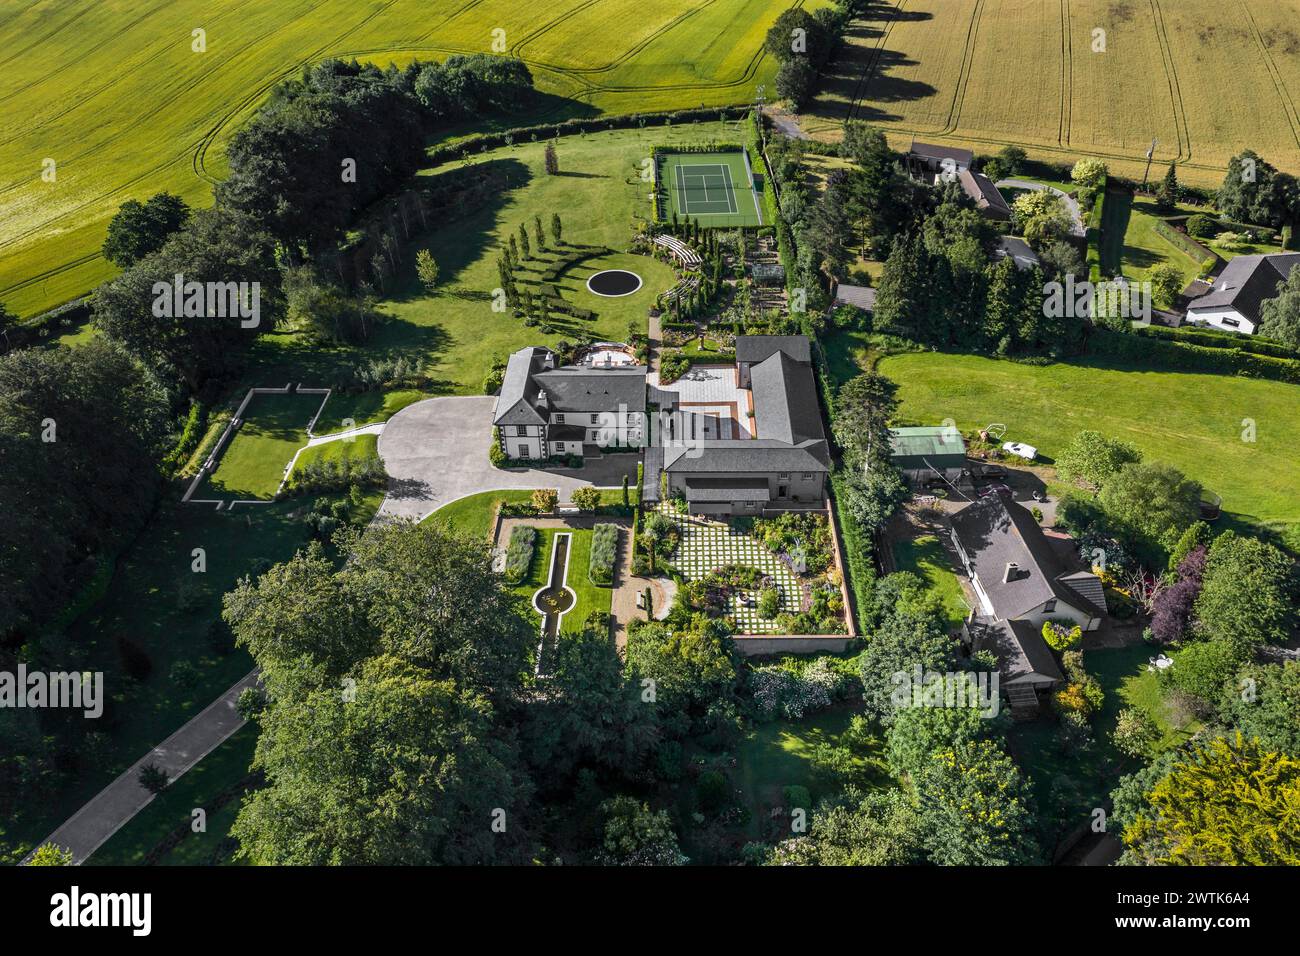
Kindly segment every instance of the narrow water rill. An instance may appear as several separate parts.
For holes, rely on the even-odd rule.
[[[572,535],[564,532],[554,536],[552,549],[550,569],[547,585],[535,593],[533,599],[534,608],[543,616],[542,630],[543,646],[552,643],[558,633],[562,616],[576,604],[576,594],[564,584],[567,574],[567,564]]]

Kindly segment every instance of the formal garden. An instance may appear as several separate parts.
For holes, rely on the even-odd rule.
[[[677,593],[679,602],[711,617],[726,618],[740,634],[845,633],[844,611],[829,529],[823,514],[788,512],[769,518],[738,518],[723,520],[689,513],[680,502],[672,499],[659,503],[640,525],[638,567],[649,574],[662,569],[683,582]]]

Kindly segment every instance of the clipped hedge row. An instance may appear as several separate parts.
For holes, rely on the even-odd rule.
[[[363,488],[382,488],[386,486],[388,478],[382,459],[376,456],[359,458],[320,459],[297,466],[290,477],[287,490],[293,495],[315,494],[346,490],[355,484]]]
[[[513,528],[507,548],[504,575],[507,581],[516,584],[522,581],[530,570],[538,535],[535,527],[520,525]]]
[[[596,584],[607,585],[612,583],[619,539],[619,526],[603,522],[594,527],[592,539],[589,566],[589,577]]]
[[[1300,351],[1267,339],[1214,329],[1187,325],[1176,328],[1154,325],[1133,330],[1138,334],[1153,338],[1186,343],[1212,348],[1235,349],[1249,353],[1283,359],[1300,359]]]
[[[1189,236],[1175,229],[1163,220],[1157,220],[1153,228],[1156,233],[1174,245],[1182,252],[1202,266],[1207,262],[1218,260],[1216,254]]]
[[[1093,356],[1136,361],[1146,366],[1176,370],[1236,375],[1300,384],[1300,360],[1275,357],[1250,353],[1239,348],[1213,347],[1164,337],[1162,332],[1152,332],[1153,327],[1125,332],[1096,329],[1089,336],[1087,350]]]

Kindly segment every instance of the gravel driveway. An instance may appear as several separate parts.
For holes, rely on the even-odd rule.
[[[492,439],[492,418],[495,396],[448,396],[428,399],[406,407],[387,422],[378,440],[378,452],[390,476],[388,493],[378,514],[420,520],[437,509],[466,495],[501,489],[557,488],[563,502],[574,489],[594,484],[599,487],[619,487],[622,475],[629,471],[635,479],[636,454],[611,455],[590,462],[580,470],[497,469],[489,463],[488,454]]]

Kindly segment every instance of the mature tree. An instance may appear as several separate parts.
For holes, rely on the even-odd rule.
[[[845,175],[833,173],[822,196],[809,210],[801,240],[814,254],[813,265],[826,275],[842,279],[853,256],[849,248],[852,238],[852,221],[846,204],[848,196],[848,179]]]
[[[823,25],[811,14],[802,8],[791,7],[780,14],[767,33],[765,40],[765,49],[774,59],[783,64],[792,60],[809,60],[814,67],[820,64],[826,55],[829,39],[825,34]]]
[[[1247,738],[1257,738],[1264,749],[1282,751],[1300,758],[1300,661],[1287,661],[1281,664],[1247,664],[1238,671],[1233,680],[1225,683],[1219,705],[1219,719],[1223,724],[1240,732]]]
[[[923,835],[918,807],[909,794],[899,789],[862,792],[852,789],[823,804],[813,814],[808,835],[785,840],[772,848],[765,861],[767,866],[906,866],[924,862]]]
[[[778,97],[788,100],[794,109],[801,110],[806,105],[812,94],[817,74],[807,57],[798,56],[787,59],[779,65],[775,81],[775,87]]]
[[[1180,190],[1176,170],[1176,162],[1171,162],[1156,192],[1156,199],[1155,203],[1157,211],[1166,214],[1175,211],[1180,195]]]
[[[911,491],[897,469],[887,462],[882,462],[866,472],[856,469],[844,476],[842,506],[850,512],[861,527],[869,533],[881,529],[901,504],[911,497]]]
[[[642,687],[623,672],[621,661],[604,627],[568,633],[556,644],[547,678],[547,693],[529,705],[522,734],[523,749],[538,779],[554,785],[563,784],[579,767],[592,766],[616,774],[633,777],[659,741],[658,708],[642,699]]]
[[[237,370],[243,350],[258,336],[273,329],[283,315],[280,274],[273,241],[248,216],[218,208],[195,213],[187,226],[171,236],[159,251],[148,256],[96,291],[92,300],[94,325],[152,368],[170,370],[192,390],[197,390],[208,378]],[[185,283],[224,284],[215,296],[206,291],[177,315],[172,290],[175,274],[183,274]],[[251,313],[256,303],[258,315],[248,318],[233,313],[236,304]]]
[[[1300,865],[1300,813],[1300,758],[1267,750],[1259,742],[1237,735],[1232,739],[1214,738],[1178,755],[1133,810],[1124,825],[1125,861],[1149,865],[1223,866],[1228,865]]]
[[[433,293],[436,288],[439,276],[439,266],[427,249],[420,249],[416,255],[416,266],[417,276],[421,284],[428,293]]]
[[[646,702],[653,705],[665,735],[672,737],[683,736],[696,726],[707,727],[711,707],[734,700],[739,683],[737,652],[721,621],[697,616],[683,623],[645,623],[629,631],[626,649],[626,665],[631,682],[641,690]]]
[[[310,266],[285,269],[284,274],[284,290],[287,318],[291,327],[305,332],[319,342],[350,344],[360,344],[366,341],[380,319],[368,300],[350,295],[334,284],[319,277]]]
[[[1281,644],[1288,640],[1296,619],[1296,576],[1293,562],[1287,554],[1270,544],[1255,538],[1225,534],[1217,538],[1210,549],[1201,590],[1195,605],[1196,631],[1204,637],[1226,641],[1248,649],[1261,644]]]
[[[1160,739],[1159,729],[1145,711],[1130,707],[1121,710],[1117,717],[1116,726],[1111,736],[1114,746],[1122,752],[1136,758],[1147,758]]]
[[[1068,212],[1060,198],[1048,190],[1029,191],[1016,198],[1013,204],[1014,217],[1027,243],[1036,249],[1043,248],[1069,235],[1071,224]]]
[[[597,855],[597,862],[604,865],[645,866],[683,865],[690,862],[681,851],[667,810],[652,811],[648,805],[630,796],[618,796],[602,804],[600,809],[604,822],[601,850]]]
[[[1129,462],[1107,479],[1098,497],[1107,515],[1145,558],[1149,567],[1164,566],[1168,551],[1174,547],[1184,530],[1198,518],[1202,491],[1201,485],[1170,465],[1159,463]]]
[[[1004,257],[992,265],[989,272],[987,302],[981,336],[985,347],[1003,356],[1008,355],[1015,351],[1020,318],[1020,310],[1025,282],[1022,272],[1010,257]]]
[[[914,776],[914,787],[919,799],[925,844],[932,862],[941,865],[974,866],[1005,865],[1031,865],[1041,862],[1041,854],[1034,833],[1035,822],[1029,789],[1015,762],[992,740],[967,741],[936,750]]]
[[[1295,349],[1300,349],[1300,266],[1295,266],[1290,271],[1285,281],[1279,284],[1276,297],[1265,300],[1261,307],[1261,321],[1258,331],[1260,335],[1274,340]]]
[[[1094,191],[1104,185],[1108,172],[1106,164],[1100,160],[1089,158],[1084,158],[1077,161],[1071,171],[1071,179],[1075,184]]]
[[[861,462],[869,469],[879,464],[888,464],[891,453],[891,434],[889,423],[898,411],[897,385],[885,376],[872,371],[856,376],[840,387],[834,398],[833,429],[837,441],[841,447],[856,454]]]
[[[1126,464],[1140,462],[1142,458],[1141,452],[1134,446],[1126,442],[1110,439],[1098,432],[1090,430],[1084,430],[1077,433],[1070,442],[1056,457],[1056,465],[1060,476],[1068,480],[1083,481],[1095,488],[1100,488]]]
[[[1148,271],[1148,280],[1152,286],[1152,296],[1156,303],[1166,308],[1171,308],[1174,304],[1184,285],[1183,272],[1169,263],[1160,263]]]
[[[1191,643],[1175,652],[1169,673],[1172,684],[1180,690],[1198,699],[1206,708],[1212,708],[1218,701],[1226,683],[1245,661],[1246,650],[1238,644],[1220,640],[1210,640]]]
[[[990,736],[1003,729],[1001,723],[987,718],[975,707],[916,706],[897,710],[887,735],[887,757],[891,773],[900,779],[914,777],[927,766],[935,752],[956,745]]]
[[[168,403],[162,387],[143,367],[115,344],[97,338],[73,349],[16,349],[0,357],[0,501],[6,504],[0,532],[0,638],[21,643],[13,633],[37,630],[64,606],[71,587],[83,584],[99,552],[118,544],[144,524],[158,492],[157,463],[167,426]]]
[[[925,672],[947,673],[956,670],[956,643],[948,636],[947,617],[937,596],[926,589],[922,581],[911,573],[896,573],[877,581],[873,602],[878,620],[858,661],[866,712],[888,726],[898,711],[896,695],[901,677],[911,678],[918,666]]]
[[[352,674],[346,688],[322,687],[297,700],[273,699],[264,716],[254,764],[265,772],[268,783],[245,801],[232,832],[241,843],[240,855],[257,863],[277,865],[401,865],[521,862],[524,833],[521,809],[528,796],[527,785],[510,769],[517,758],[507,738],[494,724],[492,708],[485,698],[448,680],[435,679],[425,668],[386,654],[365,660]]]
[[[4,303],[0,301],[0,343],[7,348],[10,344],[8,337],[8,333],[18,325],[18,317],[8,309]]]
[[[1278,227],[1288,221],[1294,222],[1300,215],[1300,206],[1297,202],[1294,177],[1280,173],[1253,150],[1248,149],[1230,159],[1224,181],[1217,194],[1217,204],[1223,216],[1234,221]]]
[[[136,200],[129,200],[123,204],[110,222],[102,251],[105,257],[120,268],[127,268],[146,256],[160,249],[170,236],[184,226],[190,216],[190,208],[181,198],[166,192],[160,192],[142,204]]]
[[[930,303],[929,280],[931,259],[920,236],[900,236],[894,242],[878,287],[873,327],[880,332],[925,341],[929,333],[929,309]]]
[[[1178,571],[1180,566],[1190,554],[1198,549],[1208,549],[1214,536],[1210,527],[1204,520],[1198,520],[1190,525],[1182,534],[1170,554],[1168,570],[1173,571]]]
[[[1178,580],[1155,598],[1152,611],[1152,632],[1162,642],[1168,644],[1182,639],[1187,633],[1193,622],[1193,609],[1201,590],[1205,565],[1207,561],[1207,550],[1203,545],[1187,553],[1176,569]]]

